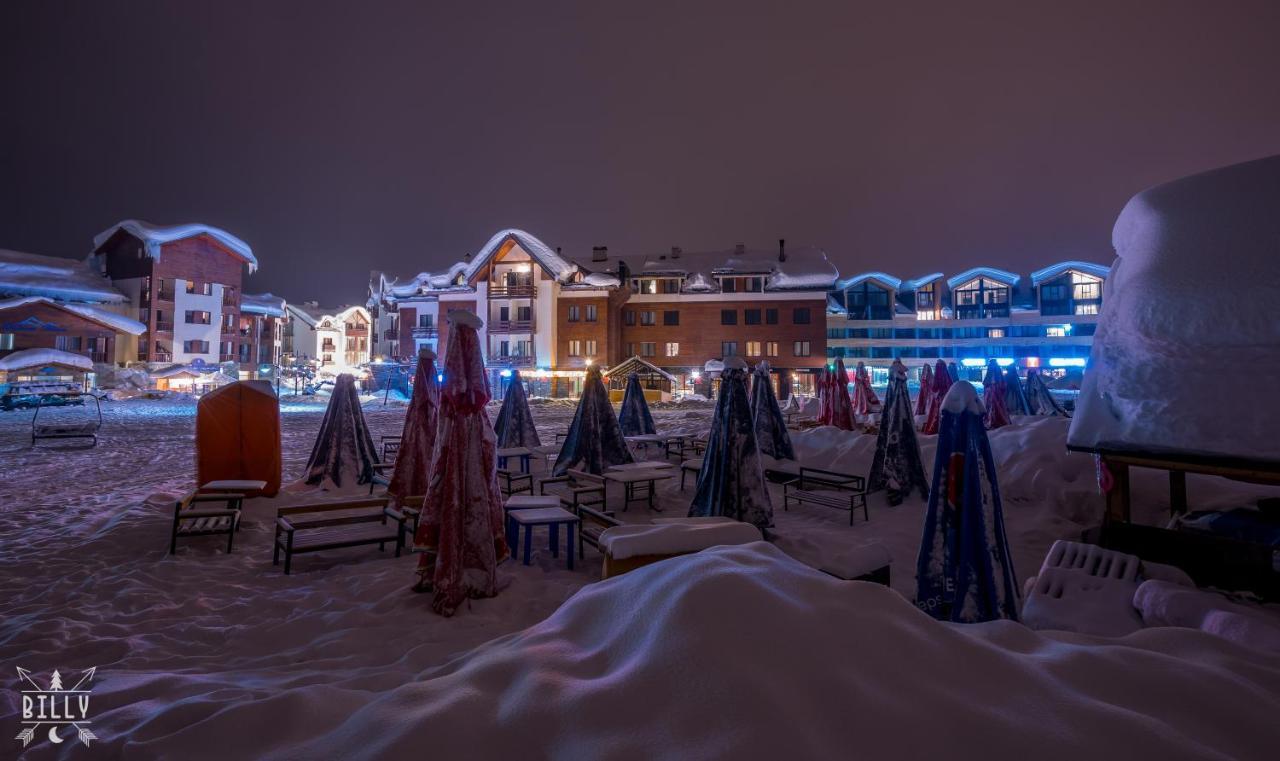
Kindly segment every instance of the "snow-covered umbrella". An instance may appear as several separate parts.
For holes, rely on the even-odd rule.
[[[928,484],[923,467],[906,380],[908,370],[898,359],[891,365],[872,465],[868,479],[868,491],[890,489],[905,497],[918,488],[922,498],[928,495]]]
[[[940,359],[935,363],[926,421],[921,429],[924,434],[935,434],[939,431],[941,409],[943,400],[953,383],[951,376],[948,371],[945,363]]]
[[[518,371],[513,369],[507,389],[494,426],[498,448],[525,447],[534,447],[541,446],[523,384]]]
[[[1030,414],[1040,416],[1052,416],[1071,417],[1052,395],[1038,371],[1034,369],[1028,369],[1025,391],[1030,409]]]
[[[433,591],[432,609],[449,617],[465,599],[495,596],[497,592],[496,567],[508,554],[503,523],[502,499],[496,475],[496,437],[483,408],[491,398],[477,331],[483,325],[479,317],[472,313],[456,309],[448,314],[450,324],[437,441],[434,449],[420,523],[413,545],[423,553],[419,561],[417,591]]]
[[[951,379],[952,383],[958,382],[960,378],[958,365],[953,361],[947,364],[948,373]]]
[[[373,467],[377,462],[375,446],[364,419],[353,375],[343,373],[337,377],[327,408],[305,470],[304,482],[308,485],[325,485],[342,488],[371,483],[374,473]]]
[[[405,497],[424,495],[428,484],[428,475],[436,439],[441,399],[441,394],[435,363],[435,354],[430,348],[422,348],[419,353],[410,402],[406,415],[399,449],[387,491],[389,503],[397,507]]]
[[[754,525],[763,530],[773,525],[772,507],[761,464],[746,382],[746,363],[739,357],[726,358],[720,392],[711,424],[711,430],[689,516],[723,516]]]
[[[619,416],[619,425],[624,436],[655,434],[656,430],[647,402],[640,384],[639,375],[634,373],[629,373]]]
[[[779,459],[795,459],[794,451],[781,410],[773,389],[767,362],[761,360],[753,370],[753,381],[750,392],[750,406],[755,428],[757,443],[760,453]]]
[[[818,410],[816,418],[819,425],[829,425],[831,418],[829,384],[829,371],[824,365],[818,372],[815,384],[818,406]]]
[[[598,367],[593,365],[587,369],[582,394],[566,437],[553,469],[553,476],[565,475],[571,468],[601,475],[608,467],[633,462],[612,407]]]
[[[995,360],[990,358],[983,382],[984,389],[983,400],[986,411],[984,419],[985,424],[988,429],[994,429],[1007,425],[1011,422],[1005,400],[1006,387],[1003,372]]]
[[[921,369],[919,381],[919,392],[916,402],[915,415],[925,415],[928,411],[929,401],[932,395],[933,375],[933,370],[931,364],[925,363]]]
[[[846,430],[854,430],[853,408],[848,389],[848,375],[842,358],[837,358],[836,365],[830,384],[829,393],[831,400],[831,416],[830,425]]]
[[[1030,409],[1026,395],[1018,373],[1016,365],[1010,365],[1005,371],[1006,392],[1005,397],[1007,409],[1010,415],[1031,415]]]
[[[870,379],[870,374],[863,361],[859,361],[856,366],[854,376],[854,389],[852,407],[853,415],[869,415],[873,410],[875,405],[879,404],[879,400],[872,389]]]
[[[1018,594],[1016,578],[1007,542],[995,466],[983,422],[984,409],[971,383],[954,383],[943,402],[942,420],[917,566],[917,605],[936,619],[970,624],[1001,618],[1017,620]]]

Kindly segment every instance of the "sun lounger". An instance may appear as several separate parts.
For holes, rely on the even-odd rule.
[[[186,537],[219,534],[227,534],[227,553],[231,552],[235,533],[238,529],[244,495],[236,493],[203,494],[198,490],[194,490],[175,504],[174,517],[171,534],[170,554],[175,554],[177,542],[180,537]],[[219,509],[203,508],[195,506],[209,503],[222,503],[226,507]]]

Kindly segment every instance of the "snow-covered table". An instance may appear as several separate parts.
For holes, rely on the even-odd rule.
[[[526,447],[510,447],[496,449],[496,455],[499,467],[506,468],[508,458],[516,457],[520,459],[520,473],[528,473],[530,469],[529,465],[533,450]]]
[[[654,496],[656,481],[674,478],[675,472],[668,463],[659,463],[651,464],[639,463],[640,467],[616,466],[603,474],[604,479],[621,483],[624,487],[624,500],[623,511],[627,510],[630,502],[642,498],[646,499],[650,510],[661,511],[654,503]],[[641,497],[635,496],[639,492]]]
[[[579,518],[563,508],[557,507],[545,507],[510,511],[507,513],[508,533],[518,544],[520,527],[525,527],[523,565],[530,565],[532,537],[534,527],[544,525],[549,529],[550,550],[554,558],[559,556],[559,527],[563,524],[566,528],[567,566],[570,571],[574,568],[574,529],[580,522]]]
[[[259,491],[265,488],[267,483],[261,480],[232,480],[218,480],[207,482],[200,487],[199,491],[204,492],[240,492]]]

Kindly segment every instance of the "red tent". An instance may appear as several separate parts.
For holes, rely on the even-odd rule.
[[[246,492],[248,496],[275,496],[280,488],[282,468],[280,413],[278,399],[267,381],[239,381],[222,386],[204,395],[197,404],[196,435],[197,480],[200,485],[215,480],[261,480],[268,485],[260,492]]]
[[[424,495],[428,484],[428,476],[437,430],[441,394],[435,364],[435,353],[428,348],[420,350],[413,386],[411,402],[406,415],[400,447],[395,462],[395,466],[387,491],[391,506],[399,506],[402,498]]]
[[[938,433],[940,421],[942,403],[952,384],[951,375],[945,363],[940,358],[935,365],[932,386],[932,393],[929,402],[926,421],[921,431],[923,434],[933,435]]]
[[[832,415],[830,425],[846,430],[854,430],[853,407],[848,391],[848,384],[849,378],[842,359],[836,359],[836,366],[830,389]]]
[[[478,316],[458,309],[447,316],[451,324],[445,358],[445,377],[437,435],[421,519],[413,546],[423,552],[419,564],[418,591],[434,591],[432,609],[449,617],[466,598],[492,597],[497,593],[496,567],[508,554],[503,525],[502,499],[496,476],[496,437],[484,408],[491,397],[477,331],[483,324]]]

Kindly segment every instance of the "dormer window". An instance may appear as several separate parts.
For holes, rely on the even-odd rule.
[[[1102,278],[1075,270],[1071,270],[1058,277],[1039,286],[1040,310],[1042,315],[1097,315],[1100,309],[1102,297]]]
[[[892,318],[891,295],[890,291],[869,279],[849,288],[846,292],[846,299],[848,319],[855,320],[886,320]]]
[[[957,319],[978,319],[994,317],[1007,317],[1009,313],[1010,289],[1008,285],[995,280],[979,277],[958,286],[953,290]]]

